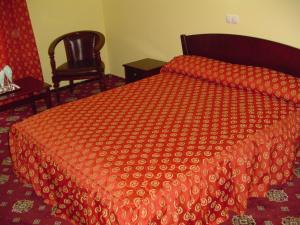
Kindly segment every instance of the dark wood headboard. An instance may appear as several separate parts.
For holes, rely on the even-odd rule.
[[[253,37],[228,34],[197,34],[195,35],[181,35],[181,40],[183,52],[184,55],[197,55],[220,60],[232,63],[264,67],[287,73],[300,78],[300,49],[295,48],[287,45],[263,39]]]

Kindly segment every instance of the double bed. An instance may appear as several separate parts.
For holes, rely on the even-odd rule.
[[[245,211],[248,197],[264,197],[270,185],[280,185],[291,179],[293,166],[300,140],[300,50],[289,46],[257,38],[225,34],[200,34],[202,35],[181,35],[183,55],[175,57],[156,75],[149,78],[51,109],[13,125],[10,131],[10,147],[14,169],[20,180],[32,184],[37,194],[44,198],[45,202],[57,206],[56,215],[65,218],[75,224],[120,224],[124,225],[143,224],[151,225],[166,224],[220,224],[228,218],[229,210],[240,214]]]

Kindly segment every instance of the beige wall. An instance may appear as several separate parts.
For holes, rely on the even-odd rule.
[[[85,29],[97,30],[105,34],[105,29],[103,15],[102,0],[48,0],[50,1],[42,0],[27,0],[27,3],[35,37],[41,62],[44,78],[46,82],[52,83],[51,78],[51,70],[47,51],[50,43],[57,37],[65,33],[78,30],[87,30]],[[61,45],[56,55],[58,63],[65,61],[65,54]],[[106,48],[104,48],[102,56],[108,65],[108,62]]]
[[[200,33],[230,33],[254,36],[273,40],[291,45],[300,48],[300,0],[185,0],[103,0],[107,36],[110,40],[108,47],[109,58],[111,63],[110,69],[112,73],[123,75],[123,71],[122,64],[145,57],[151,57],[163,60],[168,60],[174,56],[181,53],[181,49],[179,35],[183,33],[187,34]],[[240,16],[240,23],[236,25],[230,25],[225,23],[225,14],[236,14]]]
[[[300,0],[174,0],[53,0],[49,1],[41,0],[27,0],[29,10],[40,56],[45,80],[50,81],[51,75],[47,49],[51,41],[61,34],[71,31],[83,29],[94,29],[104,32],[106,36],[106,43],[103,56],[107,66],[106,72],[110,72],[122,76],[124,75],[122,64],[146,57],[151,57],[162,60],[168,60],[181,53],[181,49],[179,35],[183,33],[187,34],[202,33],[230,33],[256,36],[280,42],[300,48],[300,31],[299,27],[300,21]],[[236,14],[240,16],[240,23],[236,25],[225,24],[225,14]],[[61,51],[58,57],[61,61],[64,55]]]

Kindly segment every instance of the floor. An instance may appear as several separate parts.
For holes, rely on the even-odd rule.
[[[8,134],[10,126],[14,123],[22,120],[33,114],[30,106],[24,106],[0,113],[0,225],[30,224],[51,225],[69,225],[70,223],[54,216],[55,209],[48,206],[43,203],[42,199],[36,196],[30,184],[21,184],[12,171],[12,164],[9,151],[8,140]],[[222,225],[256,225],[300,225],[300,155],[298,155],[298,159],[295,165],[295,175],[294,179],[283,186],[279,187],[271,187],[267,198],[255,199],[249,199],[248,208],[245,216],[241,216],[231,215],[231,218]],[[62,90],[61,97],[62,103],[72,101],[95,94],[99,92],[99,84],[95,81],[79,84],[76,86],[74,92],[70,93],[67,89]],[[110,89],[124,84],[123,80],[111,76],[107,81],[107,85]],[[41,100],[38,104],[38,110],[43,112],[46,108]],[[53,96],[53,104],[55,100]]]

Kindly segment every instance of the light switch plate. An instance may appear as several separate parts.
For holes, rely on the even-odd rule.
[[[238,15],[228,14],[225,19],[226,19],[226,23],[231,24],[238,24],[240,20],[239,16]]]

